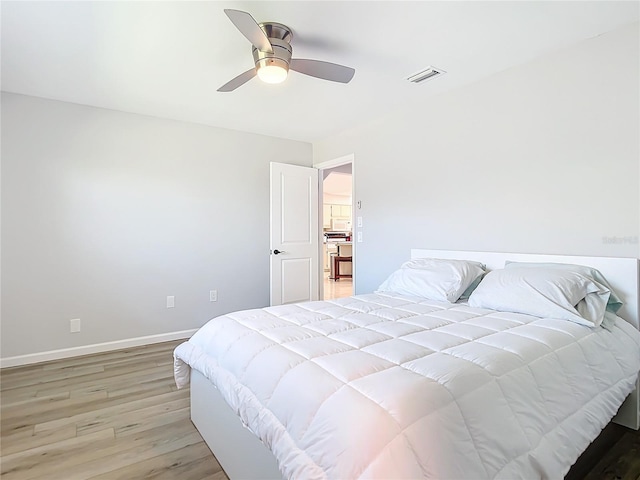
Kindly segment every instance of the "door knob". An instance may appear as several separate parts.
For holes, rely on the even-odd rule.
[[[283,251],[281,251],[277,249],[275,249],[274,251],[273,249],[273,254],[277,255],[282,253],[286,253]]]

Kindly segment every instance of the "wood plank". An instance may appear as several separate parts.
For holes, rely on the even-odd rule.
[[[160,403],[186,397],[182,390],[155,395],[149,395],[147,392],[129,397],[118,397],[116,401],[110,400],[105,401],[92,405],[84,405],[82,409],[76,409],[68,412],[61,417],[59,412],[55,412],[55,419],[35,424],[35,432],[58,428],[69,423],[73,423],[77,424],[89,421],[100,421],[101,419],[119,415]],[[79,410],[81,413],[74,413]]]
[[[73,461],[73,457],[84,454],[89,450],[93,451],[113,443],[115,436],[113,429],[106,429],[86,436],[73,438],[37,447],[7,455],[2,454],[2,460],[0,471],[4,480],[10,480],[14,479],[27,480],[49,472],[54,478],[54,473]],[[68,454],[73,451],[73,455]]]
[[[3,415],[5,411],[6,411],[13,407],[17,407],[26,406],[32,404],[44,403],[49,402],[67,399],[71,396],[69,391],[44,396],[30,395],[26,396],[12,395],[8,395],[1,397],[0,411],[0,415]]]
[[[4,456],[51,444],[70,439],[77,436],[77,429],[75,424],[70,424],[58,429],[36,433],[32,431],[30,435],[19,434],[12,436],[7,436],[2,439],[2,455]]]
[[[25,423],[21,423],[11,427],[11,428],[0,428],[1,434],[2,442],[4,442],[4,438],[10,436],[15,436],[20,435],[29,436],[34,434],[34,425],[30,425]],[[2,444],[0,441],[0,446]]]
[[[36,387],[45,383],[49,384],[53,381],[67,381],[75,377],[92,376],[95,374],[104,372],[104,367],[101,365],[93,365],[89,366],[84,366],[74,369],[57,372],[49,372],[45,377],[41,372],[36,371],[24,376],[11,376],[3,375],[2,380],[2,391],[24,387]]]
[[[33,418],[38,419],[43,416],[60,415],[64,415],[70,411],[75,411],[76,407],[81,406],[89,402],[93,402],[107,399],[108,395],[106,391],[99,391],[80,397],[70,397],[68,392],[66,398],[63,396],[58,397],[54,396],[45,397],[44,401],[33,401],[26,404],[22,403],[17,405],[9,406],[1,409],[2,419],[2,423],[6,423],[10,424],[14,421],[22,422],[26,420],[30,423],[38,423],[28,421]]]
[[[92,480],[127,480],[138,478],[153,479],[157,480],[164,479],[197,480],[206,478],[211,479],[216,479],[216,475],[222,475],[219,480],[224,480],[226,477],[218,463],[210,461],[211,453],[204,442],[200,442],[190,447],[186,447],[161,456],[157,457],[93,477]]]
[[[171,425],[153,429],[134,435],[125,437],[116,442],[109,443],[76,453],[73,457],[68,457],[62,462],[47,466],[45,470],[51,477],[62,476],[67,480],[84,479],[109,472],[201,442],[202,438],[193,425],[186,422],[177,422]]]
[[[96,374],[90,377],[80,379],[72,384],[75,390],[90,388],[96,385],[105,385],[110,387],[116,384],[121,385],[132,384],[135,382],[142,382],[164,378],[171,383],[173,376],[173,371],[169,372],[166,367],[158,367],[154,366],[153,368],[129,371],[126,367],[121,370],[115,372],[111,371],[106,371],[100,374]],[[71,390],[68,387],[69,383],[67,380],[50,382],[45,386],[41,384],[37,386],[38,391],[38,395],[49,395]]]
[[[150,406],[136,409],[124,414],[103,416],[99,419],[96,417],[83,421],[75,422],[79,434],[84,434],[105,428],[114,428],[116,435],[121,435],[126,432],[132,433],[173,422],[179,419],[189,419],[190,411],[189,398],[180,398],[167,402],[159,402]],[[165,417],[167,415],[174,420],[167,421]]]
[[[49,396],[67,392],[92,390],[98,387],[102,390],[118,386],[130,385],[163,379],[167,381],[167,385],[173,384],[173,372],[164,367],[158,367],[154,366],[152,369],[121,373],[120,372],[110,373],[102,373],[84,377],[78,377],[73,380],[68,379],[52,381],[48,383],[42,383],[4,390],[1,395],[3,399],[11,398],[24,399],[37,396]]]
[[[168,391],[175,391],[175,381],[173,376],[170,377],[157,379],[125,385],[115,385],[110,388],[109,389],[108,393],[110,397],[115,397],[124,396],[137,393],[148,392],[168,387],[170,387]]]

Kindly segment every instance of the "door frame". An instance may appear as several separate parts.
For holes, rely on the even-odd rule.
[[[337,167],[347,164],[351,164],[352,174],[351,188],[352,194],[351,216],[352,222],[352,278],[353,292],[355,295],[357,278],[356,271],[357,250],[356,243],[356,219],[355,212],[356,208],[355,174],[356,176],[355,154],[351,153],[334,159],[314,164],[313,167],[319,169],[318,182],[318,190],[319,196],[318,200],[319,212],[318,216],[319,222],[319,247],[318,251],[319,267],[319,291],[320,299],[324,299],[324,268],[320,268],[322,263],[324,243],[323,240],[323,176],[323,170],[331,169]]]

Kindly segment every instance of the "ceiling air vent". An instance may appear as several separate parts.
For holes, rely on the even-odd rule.
[[[420,83],[440,76],[446,72],[440,69],[435,68],[430,66],[423,70],[419,72],[408,77],[407,80],[413,83]]]

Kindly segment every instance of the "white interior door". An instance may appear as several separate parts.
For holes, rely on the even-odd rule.
[[[271,251],[271,305],[276,305],[319,299],[319,260],[318,169],[286,164],[271,163],[270,247]]]

